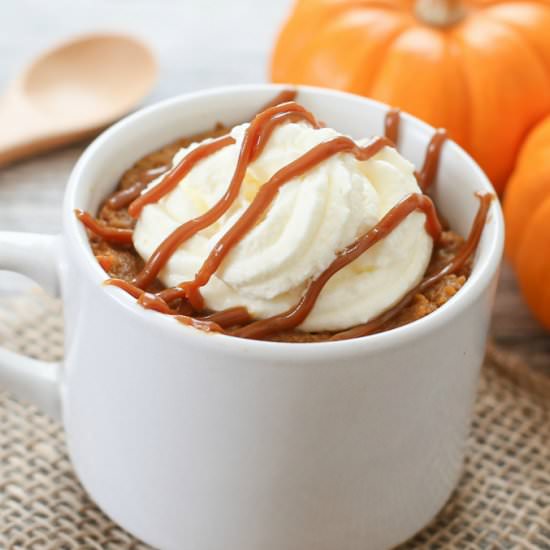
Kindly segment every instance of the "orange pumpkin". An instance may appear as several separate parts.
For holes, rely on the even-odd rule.
[[[277,82],[301,83],[337,88],[372,97],[408,111],[435,126],[447,128],[453,138],[469,151],[486,171],[498,190],[502,190],[522,140],[529,129],[550,111],[550,3],[543,0],[522,1],[488,0],[298,0],[278,39],[272,61],[272,79]]]
[[[550,117],[533,130],[523,145],[515,168],[508,185],[504,199],[504,211],[507,231],[506,252],[515,269],[522,292],[535,315],[550,330]]]

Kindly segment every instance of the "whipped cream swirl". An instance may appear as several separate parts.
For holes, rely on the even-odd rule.
[[[286,311],[297,303],[310,281],[326,269],[338,252],[369,230],[398,202],[407,195],[420,192],[414,173],[414,167],[393,148],[386,147],[367,161],[359,161],[351,154],[341,152],[284,185],[263,218],[231,251],[210,281],[201,291],[207,308],[217,311],[237,306],[245,306],[254,318],[263,319]],[[331,278],[325,286],[307,318],[298,328],[307,331],[340,330],[369,321],[395,304],[422,279],[431,256],[433,241],[425,229],[425,214],[414,211],[389,235]],[[275,129],[260,156],[248,166],[238,198],[219,220],[181,245],[158,276],[168,288],[191,280],[217,242],[249,206],[260,188],[273,174],[317,145],[341,135],[330,128],[314,129],[305,122],[283,124]],[[231,135],[236,141],[197,163],[175,188],[156,203],[145,206],[138,219],[133,236],[135,248],[144,260],[148,259],[159,244],[181,224],[204,213],[218,201],[228,188],[248,123],[232,128]],[[174,166],[198,144],[194,144],[179,151],[173,159]],[[149,188],[162,181],[162,176],[151,182]],[[370,140],[358,140],[358,145],[366,145]]]

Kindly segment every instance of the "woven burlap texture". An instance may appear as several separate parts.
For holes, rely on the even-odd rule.
[[[399,549],[434,549],[438,548],[479,549],[509,548],[550,549],[550,382],[542,376],[531,372],[524,364],[491,347],[482,374],[463,474],[458,487],[445,507],[430,525]],[[148,548],[111,521],[91,502],[77,480],[68,460],[61,428],[30,405],[21,403],[5,392],[0,395],[0,548],[34,550],[88,549],[107,550]],[[63,341],[60,303],[37,291],[22,297],[0,300],[0,342],[8,348],[40,359],[57,360],[62,359]]]

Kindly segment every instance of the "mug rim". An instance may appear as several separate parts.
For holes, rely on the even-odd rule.
[[[494,224],[494,236],[486,250],[481,252],[477,258],[471,274],[455,296],[437,309],[421,318],[406,324],[383,332],[346,340],[302,343],[280,342],[248,339],[217,333],[208,333],[177,322],[168,316],[140,307],[130,296],[116,288],[105,286],[103,290],[116,302],[132,314],[142,318],[147,323],[162,323],[159,328],[172,331],[183,340],[186,336],[195,339],[197,344],[218,347],[226,353],[231,350],[252,353],[282,353],[288,358],[296,358],[296,354],[313,358],[321,355],[326,358],[327,353],[336,358],[345,355],[364,354],[398,346],[414,340],[450,322],[480,296],[490,283],[500,264],[504,242],[504,222],[498,196],[484,172],[468,153],[450,138],[446,143],[446,147],[452,147],[462,162],[469,164],[478,177],[477,184],[484,191],[494,194],[496,198],[490,205],[489,215]],[[141,118],[157,111],[199,98],[212,97],[244,91],[277,91],[290,88],[301,90],[314,94],[356,99],[375,108],[389,110],[389,106],[379,101],[349,93],[321,87],[284,84],[247,84],[217,87],[179,95],[156,102],[128,115],[105,130],[89,144],[79,158],[70,175],[63,205],[63,224],[65,236],[76,249],[71,252],[84,270],[92,283],[101,284],[105,279],[105,273],[98,264],[92,252],[86,232],[73,213],[78,204],[82,175],[89,164],[94,162],[96,151],[109,141],[120,138],[120,134]],[[435,128],[403,111],[401,116],[424,134],[434,132]]]

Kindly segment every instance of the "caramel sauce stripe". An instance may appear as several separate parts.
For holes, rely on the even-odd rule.
[[[85,212],[79,209],[75,209],[75,214],[80,221],[91,233],[100,237],[110,243],[129,245],[132,245],[133,230],[117,228],[108,226],[97,220],[87,212]]]
[[[455,273],[461,269],[476,249],[479,243],[487,218],[489,207],[494,197],[490,194],[478,194],[480,205],[468,237],[457,254],[444,265],[438,272],[425,278],[415,287],[406,294],[397,304],[369,322],[335,334],[329,340],[338,340],[349,339],[368,335],[377,332],[385,323],[389,321],[410,304],[416,295],[425,291],[449,274]]]
[[[109,198],[105,204],[114,210],[119,210],[129,205],[133,201],[140,196],[141,192],[145,189],[148,184],[162,174],[168,171],[170,167],[164,166],[150,169],[145,172],[140,179],[125,189],[119,191]]]
[[[233,333],[238,336],[250,338],[261,338],[280,331],[293,329],[304,321],[313,308],[318,297],[323,288],[332,276],[355,260],[375,244],[384,238],[394,229],[411,213],[416,210],[422,210],[426,215],[426,229],[434,240],[438,239],[441,231],[441,227],[433,203],[430,198],[422,194],[409,194],[396,205],[370,230],[352,244],[341,251],[327,269],[311,282],[298,304],[282,314],[254,322]]]
[[[230,207],[238,196],[248,165],[255,156],[259,155],[266,143],[265,136],[270,135],[276,125],[283,123],[290,118],[294,120],[303,119],[316,126],[317,122],[312,114],[296,103],[288,102],[271,107],[257,115],[252,121],[246,131],[241,147],[236,167],[227,190],[220,200],[204,214],[186,222],[180,226],[161,243],[146,262],[141,272],[136,278],[134,282],[137,286],[145,289],[152,283],[171,257],[179,247],[198,232],[216,222]],[[171,176],[170,173],[166,179],[150,191],[149,196],[144,195],[130,205],[129,212],[136,204],[143,205],[150,201],[153,194],[157,201],[169,190],[175,186],[181,177],[175,177],[165,184]],[[191,160],[187,160],[197,151],[198,147],[183,159],[178,167],[173,170],[187,173],[195,163],[205,157],[203,152],[196,153]],[[200,297],[197,297],[197,308],[201,303]],[[160,190],[156,191],[160,186],[164,186]],[[185,164],[185,169],[179,167]]]
[[[279,170],[265,183],[261,186],[255,198],[239,219],[235,223],[215,245],[197,273],[194,280],[181,285],[190,291],[192,295],[196,296],[199,288],[207,284],[231,249],[250,231],[276,198],[278,190],[285,184],[308,171],[329,158],[339,153],[346,152],[353,154],[358,160],[367,160],[391,143],[385,137],[378,138],[364,147],[357,146],[355,142],[349,138],[341,136],[317,145],[300,157]]]
[[[395,145],[397,147],[399,139],[400,119],[400,110],[391,108],[387,113],[385,117],[384,127],[385,135],[388,139],[392,141]]]

